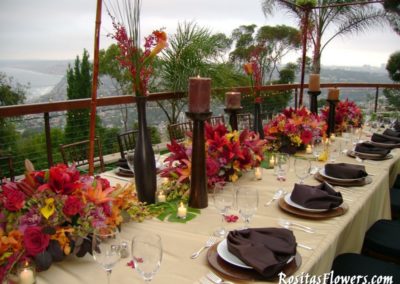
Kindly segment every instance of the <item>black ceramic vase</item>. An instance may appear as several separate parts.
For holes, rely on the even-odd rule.
[[[255,102],[254,105],[254,114],[253,129],[255,132],[259,134],[260,139],[264,139],[264,134],[262,122],[261,113],[261,103],[257,102]]]
[[[146,107],[147,97],[136,97],[138,120],[138,134],[135,148],[134,159],[135,183],[139,201],[149,204],[155,203],[156,183],[156,167],[154,153],[152,146],[150,134],[147,127],[146,114]]]

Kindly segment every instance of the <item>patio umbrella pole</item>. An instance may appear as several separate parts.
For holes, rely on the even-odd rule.
[[[93,175],[94,171],[94,141],[95,137],[96,117],[97,92],[98,81],[99,61],[99,48],[101,19],[102,5],[102,0],[97,0],[96,20],[95,27],[94,53],[93,65],[92,84],[92,90],[90,114],[90,123],[89,142],[90,140],[89,147],[89,175]]]

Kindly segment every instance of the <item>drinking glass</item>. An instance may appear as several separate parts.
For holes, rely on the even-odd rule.
[[[277,156],[276,160],[277,164],[276,166],[277,172],[277,180],[279,181],[280,185],[279,190],[283,191],[283,187],[282,184],[286,179],[286,175],[289,169],[290,165],[290,157],[288,154],[284,153],[279,153]]]
[[[112,269],[119,260],[121,251],[121,240],[119,237],[119,233],[117,228],[100,228],[93,233],[92,246],[92,254],[95,261],[106,271],[107,275],[107,283],[110,284],[110,280]]]
[[[295,161],[295,171],[296,175],[300,180],[300,184],[303,184],[305,179],[310,175],[311,163],[309,160],[300,158],[296,158]]]
[[[237,193],[237,204],[239,211],[240,215],[244,218],[244,225],[243,229],[245,229],[249,228],[250,221],[252,217],[256,212],[258,208],[259,198],[258,192],[256,188],[248,187],[240,187]]]
[[[144,280],[146,282],[150,282],[154,277],[158,271],[161,265],[163,251],[162,246],[161,238],[159,235],[151,233],[143,233],[135,236],[132,240],[132,244],[131,248],[132,256],[135,267],[135,269]]]
[[[329,151],[329,156],[330,162],[334,163],[340,155],[341,151],[341,147],[340,143],[335,143],[331,145],[330,144]]]
[[[158,145],[153,145],[153,149],[155,157],[155,160],[156,168],[160,168],[161,166],[160,160],[161,158],[161,150],[159,145],[157,144]]]
[[[319,158],[322,153],[323,153],[324,149],[324,146],[321,137],[316,137],[318,138],[313,139],[312,144],[313,155],[315,159],[315,162],[318,163]],[[312,169],[312,172],[318,172],[319,168],[318,165],[314,165]]]
[[[128,151],[126,155],[126,158],[128,166],[132,172],[133,174],[134,172],[134,151]]]
[[[214,185],[213,193],[213,197],[214,205],[219,212],[221,216],[221,227],[214,232],[214,235],[220,237],[224,237],[227,232],[224,226],[225,219],[225,215],[234,205],[234,199],[236,192],[235,185],[232,183],[219,182]]]

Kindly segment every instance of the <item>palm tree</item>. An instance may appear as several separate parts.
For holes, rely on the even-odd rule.
[[[309,37],[313,46],[313,60],[312,64],[314,73],[320,73],[321,65],[320,66],[322,52],[331,41],[337,37],[341,36],[365,31],[372,27],[380,26],[386,22],[385,11],[378,6],[371,4],[363,4],[353,5],[354,1],[346,0],[316,0],[317,7],[310,10],[309,25]],[[291,14],[298,18],[301,26],[304,24],[304,9],[298,6],[294,0],[263,0],[262,5],[263,12],[267,16],[272,14],[275,8],[285,9]],[[330,35],[323,39],[329,29]],[[368,1],[359,1],[364,2],[368,3]]]

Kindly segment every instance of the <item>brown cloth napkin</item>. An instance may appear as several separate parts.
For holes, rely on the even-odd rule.
[[[291,194],[291,200],[296,203],[306,208],[315,209],[330,209],[335,208],[339,206],[343,203],[343,199],[341,193],[334,190],[328,183],[324,182],[324,183],[314,186],[302,184],[295,184],[293,190]]]
[[[379,157],[384,157],[388,155],[389,154],[391,150],[386,148],[382,148],[368,143],[360,143],[355,146],[355,151],[360,153],[369,154],[375,154],[381,156]]]
[[[391,144],[396,144],[400,143],[400,138],[395,137],[382,134],[377,133],[373,133],[372,138],[371,136],[371,141],[380,143]]]
[[[271,278],[277,275],[286,266],[289,259],[296,254],[296,246],[297,246],[295,237],[290,230],[278,228],[251,228],[253,229],[235,230],[228,233],[227,240],[227,245],[229,251],[248,265],[254,268],[260,274],[267,278]]]
[[[331,164],[329,163],[325,165],[325,173],[326,175],[334,178],[345,179],[355,179],[362,178],[368,176],[368,174],[365,169],[365,166],[361,165],[357,165],[344,163],[337,163]]]
[[[383,133],[383,135],[387,135],[387,136],[400,138],[400,131],[398,131],[390,129],[386,129]]]

